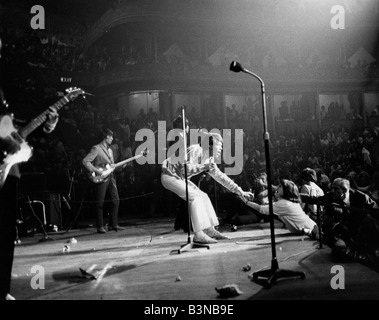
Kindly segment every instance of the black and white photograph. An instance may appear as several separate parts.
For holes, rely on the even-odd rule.
[[[379,300],[379,0],[0,0],[0,300],[124,300],[137,319],[208,318],[212,317],[238,319],[258,305],[252,300]]]

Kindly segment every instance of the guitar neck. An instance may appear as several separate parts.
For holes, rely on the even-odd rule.
[[[116,164],[115,163],[115,168],[116,168],[125,164],[132,161],[137,159],[143,156],[141,153],[140,155],[138,155],[134,157],[124,160]]]
[[[23,139],[24,137],[24,139],[32,132],[45,122],[49,113],[49,109],[47,109],[37,117],[32,120],[29,124],[19,130],[18,132]],[[65,105],[70,101],[67,97],[68,96],[65,96],[50,107],[53,107],[58,111]]]

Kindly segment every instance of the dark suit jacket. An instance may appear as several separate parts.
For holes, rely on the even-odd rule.
[[[316,204],[318,203],[324,205],[326,214],[329,218],[333,218],[335,222],[343,221],[347,225],[354,230],[358,228],[361,222],[366,216],[368,213],[374,216],[378,216],[379,210],[374,208],[377,203],[366,194],[358,190],[354,189],[350,189],[349,194],[350,206],[348,206],[341,200],[336,201],[333,197],[333,192],[329,192],[322,197],[314,198],[316,197],[303,196],[303,194],[301,198],[304,203],[311,203]]]
[[[112,150],[111,149],[106,147],[104,143],[103,142],[99,144],[94,146],[93,146],[91,150],[83,160],[82,162],[85,167],[91,172],[95,171],[97,169],[94,167],[105,167],[105,165],[114,163],[113,154]]]

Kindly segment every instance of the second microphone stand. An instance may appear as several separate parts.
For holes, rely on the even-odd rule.
[[[186,192],[186,206],[188,218],[188,233],[187,242],[186,244],[181,246],[181,247],[178,251],[179,254],[186,251],[190,251],[194,249],[198,249],[203,248],[210,249],[210,246],[209,246],[205,244],[200,244],[192,242],[191,237],[191,216],[189,208],[188,182],[188,176],[187,163],[188,159],[187,152],[186,125],[185,108],[186,107],[182,106],[182,112],[183,130],[184,152],[184,170],[185,174]]]

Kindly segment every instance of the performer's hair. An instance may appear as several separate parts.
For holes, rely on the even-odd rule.
[[[109,128],[104,128],[102,131],[102,135],[103,139],[107,138],[108,136],[112,136],[114,135],[112,130],[108,129]]]
[[[209,133],[210,137],[209,140],[210,146],[213,146],[214,142],[217,141],[222,143],[223,141],[223,139],[221,135],[217,133]]]
[[[209,132],[205,129],[198,129],[198,133],[199,131],[201,134],[201,136],[199,136],[199,143],[201,146],[206,142],[204,141],[209,141],[209,147],[213,147],[215,141],[221,142],[221,143],[223,142],[223,138],[222,137],[219,133]]]
[[[173,128],[176,129],[183,129],[183,119],[181,115],[180,115],[176,117],[173,122]],[[189,123],[189,122],[187,118],[186,119],[186,124],[188,127]]]

